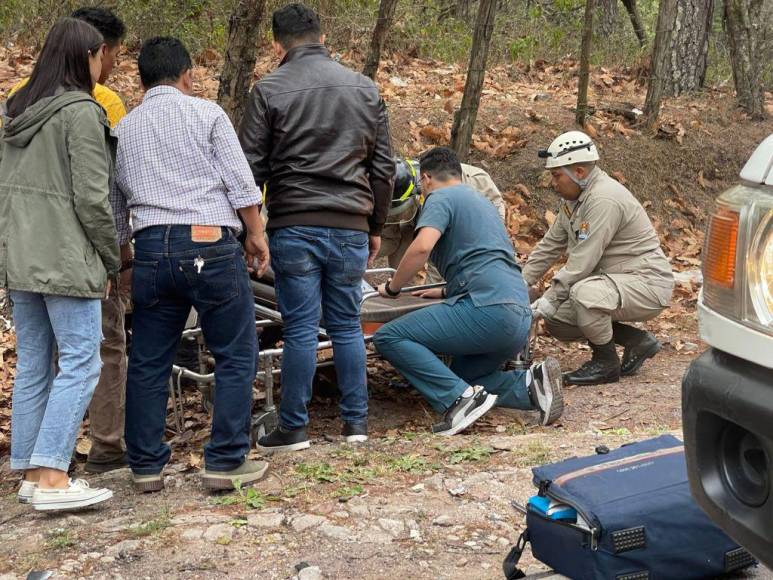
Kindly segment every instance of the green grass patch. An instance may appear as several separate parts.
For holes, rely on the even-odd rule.
[[[408,473],[416,473],[423,472],[429,469],[430,467],[426,459],[416,454],[407,454],[396,458],[392,458],[388,460],[387,464],[390,469],[394,471]]]
[[[63,549],[73,546],[75,544],[75,540],[72,535],[71,531],[65,528],[55,528],[48,533],[48,537],[46,541],[46,545],[48,548],[56,550]]]
[[[338,481],[340,475],[329,463],[323,462],[317,463],[301,463],[295,466],[295,472],[305,479],[315,481],[322,483],[330,483]]]
[[[356,484],[351,486],[343,486],[337,489],[333,492],[333,496],[345,501],[357,496],[364,494],[364,486],[360,484]]]
[[[477,445],[474,445],[462,448],[451,453],[448,457],[448,462],[452,464],[471,462],[478,462],[488,460],[494,451],[493,448]]]
[[[133,526],[129,528],[130,533],[136,537],[146,537],[156,535],[160,533],[165,529],[171,525],[169,514],[169,512],[165,509],[155,518],[144,523]]]
[[[625,427],[618,428],[606,429],[602,431],[604,435],[609,436],[619,436],[623,437],[632,435],[629,429]]]
[[[514,451],[516,467],[531,467],[537,465],[541,465],[550,461],[551,457],[551,448],[546,444],[540,441],[532,441],[525,448]]]
[[[230,495],[224,495],[220,497],[215,497],[210,500],[215,505],[221,505],[225,506],[236,505],[240,505],[250,509],[258,510],[263,508],[268,501],[276,500],[275,497],[266,494],[251,487],[243,488],[238,480],[235,482],[235,493]]]

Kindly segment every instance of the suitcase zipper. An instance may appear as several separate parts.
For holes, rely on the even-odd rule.
[[[587,529],[577,525],[560,520],[553,519],[545,516],[532,507],[527,507],[527,510],[539,518],[549,522],[552,524],[556,524],[565,527],[567,527],[586,535],[590,536],[590,548],[595,552],[598,548],[598,542],[595,534],[596,528]]]
[[[589,531],[591,538],[591,549],[595,552],[598,548],[598,537],[600,534],[600,528],[594,526],[593,524],[595,520],[589,517],[587,513],[567,499],[560,496],[562,495],[549,490],[550,485],[550,481],[541,481],[539,485],[539,494],[545,496],[549,497],[561,503],[568,505],[577,511],[580,516],[587,522],[590,527]],[[579,526],[572,526],[581,529]],[[559,520],[550,520],[554,522]]]

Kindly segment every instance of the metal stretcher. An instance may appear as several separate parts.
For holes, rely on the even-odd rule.
[[[275,378],[280,375],[283,348],[275,344],[280,341],[283,322],[277,304],[273,273],[269,271],[259,280],[250,280],[255,301],[256,328],[263,334],[260,341],[256,378],[263,386],[261,410],[252,416],[251,433],[253,442],[276,427],[277,421],[277,410],[274,399]],[[380,326],[401,316],[427,306],[438,303],[439,299],[426,299],[409,295],[411,291],[440,287],[445,284],[422,285],[405,288],[400,296],[394,299],[381,297],[366,280],[394,274],[395,270],[389,267],[366,270],[363,286],[364,291],[361,306],[361,324],[366,345],[372,342],[373,335]],[[183,340],[195,342],[196,356],[195,369],[179,363],[173,366],[169,382],[173,410],[174,430],[181,434],[184,429],[183,415],[182,380],[186,379],[194,382],[202,396],[204,407],[211,413],[215,387],[214,358],[207,350],[203,334],[194,317],[191,326],[183,332]],[[319,330],[318,352],[332,348],[332,342],[324,327],[324,320]],[[324,357],[317,363],[317,368],[333,365],[332,357]],[[367,356],[373,357],[378,355],[372,351]]]

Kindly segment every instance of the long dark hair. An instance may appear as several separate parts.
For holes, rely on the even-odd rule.
[[[96,28],[84,21],[70,17],[66,17],[59,20],[48,33],[42,50],[28,82],[10,98],[7,104],[7,115],[14,119],[37,101],[54,95],[60,87],[67,91],[80,91],[91,93],[94,87],[90,72],[89,56],[99,50],[103,42],[103,38]]]

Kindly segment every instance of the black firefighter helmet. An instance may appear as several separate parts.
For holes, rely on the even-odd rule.
[[[389,213],[391,215],[398,215],[407,209],[410,205],[414,203],[414,196],[418,198],[421,192],[420,177],[420,169],[418,161],[414,160],[407,160],[400,158],[395,158],[396,167],[391,206]]]

